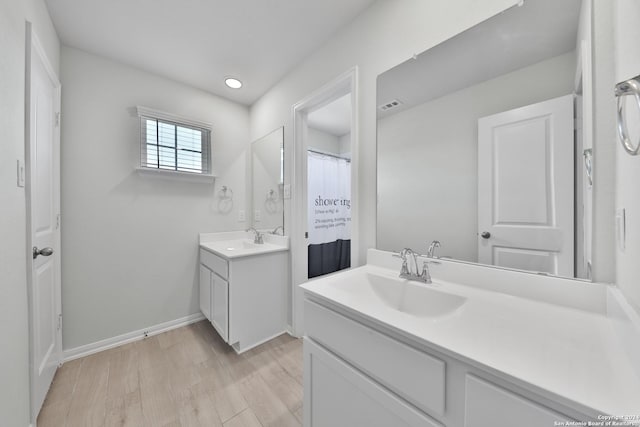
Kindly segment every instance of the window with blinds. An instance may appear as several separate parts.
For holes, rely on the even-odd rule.
[[[142,168],[198,174],[211,174],[210,159],[210,132],[208,128],[161,117],[157,114],[153,115],[145,110],[145,114],[140,114],[141,143],[140,164]]]

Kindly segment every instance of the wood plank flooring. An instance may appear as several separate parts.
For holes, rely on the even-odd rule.
[[[241,355],[237,355],[218,335],[206,320],[116,348],[65,363],[57,372],[38,418],[38,427],[148,426],[153,427],[176,426],[237,427],[285,427],[302,425],[302,341],[285,334]]]

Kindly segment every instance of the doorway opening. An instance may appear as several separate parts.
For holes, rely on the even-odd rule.
[[[357,174],[357,68],[354,67],[293,106],[294,120],[293,162],[292,223],[291,243],[292,251],[292,333],[298,337],[303,331],[303,292],[299,286],[311,279],[357,265]]]
[[[307,262],[309,279],[332,273],[350,267],[351,263],[351,106],[350,93],[308,114],[307,153],[307,198],[308,202],[307,217]]]

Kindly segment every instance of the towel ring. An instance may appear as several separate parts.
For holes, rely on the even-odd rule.
[[[225,199],[225,200],[229,199],[233,199],[233,193],[232,189],[225,185],[224,184],[221,188],[220,192],[219,190],[220,197],[221,199]]]
[[[630,95],[634,96],[639,109],[640,109],[640,76],[633,77],[635,78],[617,84],[615,88],[615,94],[617,98],[617,131],[623,147],[628,154],[635,156],[640,152],[640,137],[635,147],[632,143],[628,134],[628,130],[624,115],[625,107],[624,96]]]
[[[272,189],[270,189],[267,193],[267,195],[266,200],[277,201],[278,199],[278,194]]]

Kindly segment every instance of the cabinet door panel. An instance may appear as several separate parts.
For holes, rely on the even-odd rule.
[[[211,272],[204,265],[200,264],[199,296],[199,302],[201,311],[207,319],[211,320]]]
[[[228,289],[228,282],[215,274],[211,274],[212,285],[211,302],[211,320],[214,327],[226,343],[228,341],[228,322],[229,318]]]
[[[327,351],[312,340],[305,337],[304,346],[305,365],[304,369],[305,427],[351,427],[356,426],[379,427],[441,427],[441,425],[414,408],[357,370]]]
[[[446,370],[445,362],[439,359],[404,344],[310,301],[305,301],[305,318],[306,334],[333,351],[379,382],[422,410],[433,415],[445,415],[445,392]],[[390,361],[399,361],[391,364]]]
[[[553,411],[537,403],[515,394],[498,386],[485,381],[472,375],[466,376],[465,427],[511,427],[515,425],[522,427],[554,426],[561,422],[571,421],[570,418]]]

